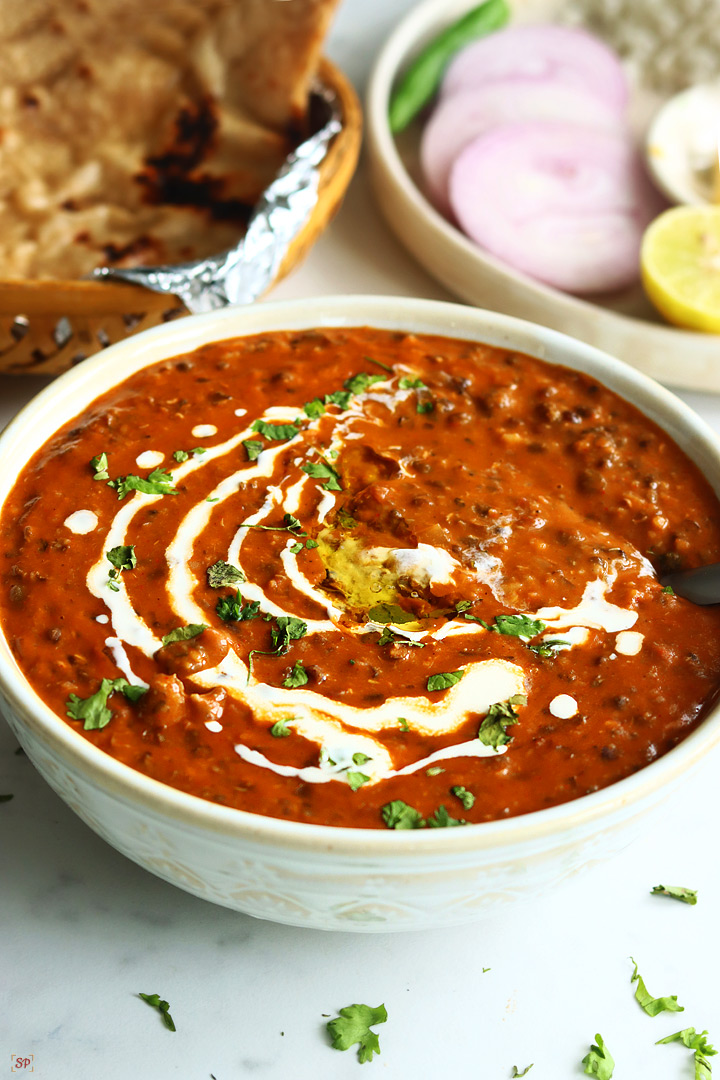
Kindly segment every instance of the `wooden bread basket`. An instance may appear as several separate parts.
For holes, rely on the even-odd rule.
[[[178,298],[124,283],[87,280],[0,280],[0,373],[55,375],[115,342],[141,330],[189,313]],[[276,278],[280,280],[299,263],[338,210],[357,163],[362,133],[362,111],[354,89],[341,71],[324,58],[318,70],[319,81],[336,95],[343,128],[333,141],[321,166],[317,203],[304,227],[292,242]]]

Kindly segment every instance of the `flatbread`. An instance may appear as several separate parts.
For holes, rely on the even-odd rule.
[[[214,253],[236,242],[253,203],[275,174],[303,129],[309,84],[316,66],[321,43],[337,0],[64,0],[1,0],[0,19],[0,278],[78,277],[103,264],[128,265],[177,262]]]

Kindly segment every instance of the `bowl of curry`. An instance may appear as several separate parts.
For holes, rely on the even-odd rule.
[[[720,610],[695,607],[661,585],[662,573],[720,560],[720,448],[714,435],[676,397],[616,360],[561,334],[508,317],[455,305],[394,298],[339,297],[216,312],[148,331],[63,375],[28,406],[0,437],[0,547],[2,554],[0,689],[8,722],[46,780],[90,826],[138,864],[197,895],[254,915],[312,927],[367,930],[414,929],[468,921],[510,899],[533,896],[627,844],[647,811],[664,798],[719,738],[715,700],[720,682]]]

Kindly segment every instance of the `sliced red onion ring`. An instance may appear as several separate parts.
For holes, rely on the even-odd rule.
[[[628,100],[628,86],[626,76],[618,57],[604,42],[582,29],[543,24],[510,27],[478,40],[460,51],[448,66],[442,85],[443,96],[459,93],[499,80],[514,79],[535,81],[550,79],[570,88],[592,93],[619,116],[623,114]]]
[[[459,155],[450,176],[450,197],[453,212],[464,231],[480,245],[515,268],[550,285],[572,293],[609,291],[629,285],[639,276],[639,251],[643,230],[658,211],[658,197],[645,174],[640,157],[629,135],[588,129],[574,124],[540,122],[506,125],[475,139]]]
[[[586,125],[590,128],[616,129],[620,124],[617,113],[587,92],[579,89],[570,92],[566,86],[552,81],[518,82],[507,80],[457,94],[442,100],[435,110],[424,130],[420,150],[421,166],[430,198],[442,213],[449,211],[448,178],[455,159],[465,146],[478,136],[493,128],[509,123],[529,121],[554,120]]]

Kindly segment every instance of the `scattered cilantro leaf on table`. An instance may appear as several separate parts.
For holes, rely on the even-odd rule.
[[[697,1033],[695,1028],[689,1027],[657,1041],[656,1045],[667,1044],[674,1042],[682,1042],[684,1046],[694,1051],[694,1074],[695,1080],[711,1080],[712,1068],[708,1058],[718,1053],[706,1039],[707,1031]]]
[[[169,1004],[166,1000],[160,999],[159,994],[149,994],[139,993],[139,997],[143,999],[147,1004],[155,1008],[160,1012],[163,1022],[168,1029],[174,1032],[176,1031],[176,1026],[169,1012]]]
[[[697,902],[697,891],[688,889],[684,887],[657,885],[651,889],[651,895],[663,895],[683,902],[690,905],[695,905]]]
[[[246,577],[242,570],[229,563],[220,560],[206,569],[208,585],[214,589],[234,585],[245,581]]]
[[[389,828],[398,830],[421,828],[424,824],[423,818],[418,811],[401,800],[394,800],[383,806],[381,811],[384,823]]]
[[[525,1070],[519,1071],[517,1066],[513,1066],[513,1070],[511,1074],[511,1080],[515,1080],[515,1078],[520,1078],[526,1076],[533,1067],[533,1062],[524,1069]]]
[[[597,1045],[592,1044],[589,1053],[583,1058],[582,1063],[585,1075],[596,1076],[600,1080],[611,1080],[615,1063],[600,1034],[595,1034]]]
[[[455,671],[439,673],[429,676],[427,680],[427,690],[431,692],[443,690],[450,688],[461,680],[465,673],[464,669],[460,669]]]
[[[653,1017],[664,1011],[673,1012],[679,1012],[684,1011],[684,1007],[678,1005],[676,995],[655,998],[648,992],[643,980],[639,974],[637,963],[631,958],[634,965],[634,971],[631,977],[631,984],[637,982],[635,997],[641,1007],[649,1016]]]
[[[516,706],[527,704],[527,697],[522,694],[517,694],[505,701],[492,704],[479,727],[477,738],[484,744],[492,747],[497,750],[499,746],[507,744],[512,740],[512,736],[507,735],[507,728],[518,723],[519,719]]]
[[[83,699],[74,694],[70,694],[66,702],[66,714],[70,719],[82,720],[84,730],[101,730],[111,721],[113,713],[107,706],[107,702],[112,693],[121,692],[128,700],[135,702],[146,692],[147,688],[143,686],[130,684],[125,678],[109,679],[103,678],[97,691],[93,694]]]
[[[171,631],[162,638],[162,646],[164,647],[175,642],[189,640],[198,636],[207,628],[207,624],[189,624],[176,628]]]
[[[297,660],[294,664],[290,673],[283,681],[283,686],[287,688],[296,688],[307,684],[308,680],[308,676],[301,661]]]
[[[354,1004],[340,1009],[339,1016],[328,1022],[327,1027],[333,1048],[344,1051],[357,1044],[358,1048],[358,1059],[361,1064],[372,1060],[373,1055],[380,1053],[378,1034],[371,1030],[371,1026],[387,1022],[387,1012],[383,1004],[375,1008],[362,1004]]]

